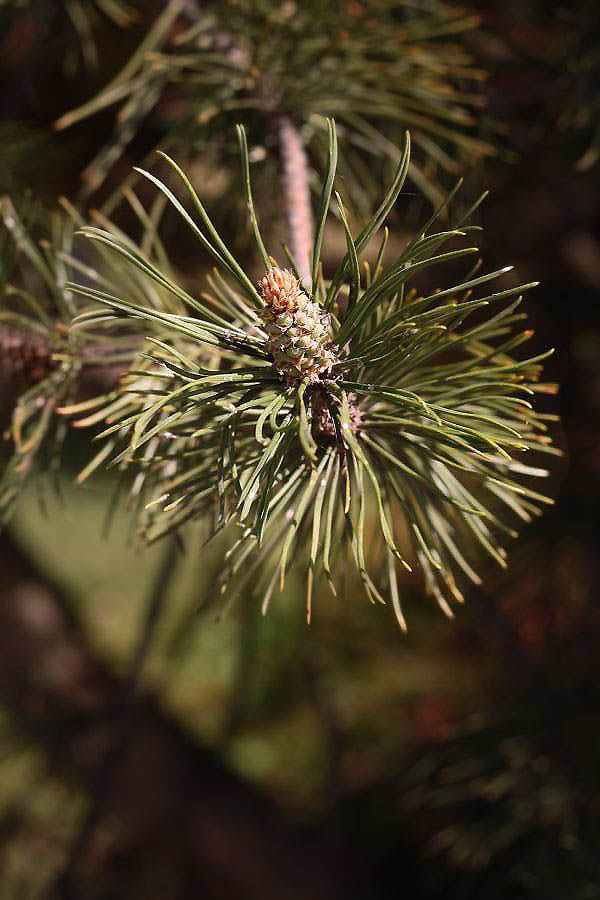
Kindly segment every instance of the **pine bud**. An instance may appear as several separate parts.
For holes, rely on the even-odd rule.
[[[340,402],[336,397],[326,397],[323,391],[318,391],[315,395],[312,406],[313,414],[313,436],[318,440],[328,443],[336,438],[336,430],[334,420],[330,412],[329,403],[334,403],[336,407],[340,408]],[[361,431],[363,423],[363,416],[354,393],[348,393],[348,399],[350,428],[353,434],[357,434]]]
[[[18,386],[26,386],[33,385],[41,381],[49,375],[55,366],[52,357],[52,349],[48,341],[37,332],[3,323],[0,327],[0,376]]]
[[[288,270],[275,268],[268,271],[259,283],[260,292],[267,305],[261,314],[268,337],[268,347],[274,359],[276,370],[292,384],[307,379],[312,383],[317,382],[322,375],[330,371],[337,358],[331,346],[330,316],[326,313],[304,293],[297,278]]]

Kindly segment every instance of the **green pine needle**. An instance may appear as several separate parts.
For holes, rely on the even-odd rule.
[[[483,90],[484,73],[475,67],[460,38],[477,25],[477,19],[459,7],[437,0],[423,5],[407,0],[381,0],[377,3],[324,4],[318,0],[279,5],[257,0],[233,4],[225,0],[199,3],[190,8],[171,0],[148,30],[144,40],[120,73],[94,98],[62,116],[57,124],[61,129],[111,106],[120,106],[112,139],[98,154],[85,173],[86,190],[95,191],[150,114],[160,106],[165,134],[161,146],[171,155],[186,162],[204,152],[216,153],[220,164],[235,170],[234,149],[228,135],[240,119],[246,124],[254,152],[272,158],[270,137],[278,117],[288,117],[298,125],[303,122],[313,162],[318,169],[326,157],[329,138],[326,118],[335,116],[344,145],[341,174],[352,191],[352,204],[367,216],[382,179],[399,160],[398,144],[406,127],[412,130],[417,152],[411,163],[409,179],[436,207],[444,197],[440,186],[466,166],[494,154],[494,147],[475,133],[478,116],[484,104]],[[238,185],[230,179],[233,200],[239,200]],[[264,187],[272,181],[272,170],[265,172]],[[176,115],[169,111],[172,97],[175,101]],[[178,19],[183,27],[175,33],[173,26]]]
[[[448,615],[462,596],[459,582],[480,582],[476,567],[482,553],[506,566],[506,551],[498,543],[500,535],[514,536],[515,521],[527,521],[551,501],[530,484],[548,472],[537,464],[537,453],[556,453],[547,434],[548,417],[535,412],[531,399],[554,388],[539,382],[544,354],[517,359],[511,353],[532,335],[519,329],[521,295],[532,286],[490,288],[507,270],[481,274],[477,263],[456,283],[437,291],[419,292],[418,277],[428,270],[441,280],[447,264],[476,255],[475,246],[458,246],[473,235],[470,225],[435,232],[435,218],[389,263],[380,252],[376,266],[361,279],[361,261],[370,238],[385,242],[384,221],[394,206],[408,170],[408,137],[396,179],[372,220],[354,238],[338,197],[348,249],[330,282],[315,278],[312,296],[296,295],[311,316],[311,301],[330,311],[329,368],[304,377],[285,373],[275,363],[263,309],[267,296],[254,286],[229,250],[184,175],[196,215],[190,213],[157,178],[148,176],[173,205],[217,265],[210,292],[193,298],[110,230],[84,227],[83,233],[143,279],[160,286],[188,309],[176,312],[134,301],[130,295],[71,283],[67,288],[93,304],[75,320],[76,331],[135,329],[148,340],[144,358],[107,400],[78,424],[105,423],[102,439],[111,441],[111,453],[100,450],[98,464],[112,453],[113,463],[133,472],[144,509],[140,524],[151,541],[198,517],[210,517],[214,534],[226,527],[234,535],[221,580],[231,599],[251,590],[262,591],[266,609],[278,580],[281,588],[292,563],[306,567],[307,611],[310,618],[314,582],[324,574],[333,586],[347,546],[369,599],[378,603],[389,599],[403,628],[397,567],[421,569],[429,591]],[[239,132],[247,204],[260,258],[277,274],[261,238],[249,184],[245,135]],[[330,152],[315,248],[318,253],[335,177],[336,136],[329,123]],[[293,360],[296,343],[285,336]],[[320,271],[321,259],[314,259],[313,272]],[[522,461],[533,450],[533,463]]]

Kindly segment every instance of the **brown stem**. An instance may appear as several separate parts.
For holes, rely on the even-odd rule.
[[[282,182],[286,215],[289,235],[289,247],[302,280],[306,286],[311,287],[311,276],[310,271],[313,240],[313,220],[311,203],[307,157],[299,131],[288,116],[283,115],[278,118],[276,123],[282,170]]]

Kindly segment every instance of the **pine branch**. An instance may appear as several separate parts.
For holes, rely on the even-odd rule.
[[[177,568],[178,556],[178,547],[175,539],[171,538],[152,584],[146,604],[139,631],[121,688],[121,695],[118,701],[112,738],[95,775],[92,801],[72,842],[67,859],[56,880],[56,886],[62,891],[69,890],[76,880],[75,874],[79,865],[89,849],[98,828],[107,813],[107,800],[118,770],[135,740],[136,716],[141,697],[140,690],[140,678],[168,592]]]
[[[515,536],[514,521],[528,521],[551,501],[529,485],[548,472],[523,458],[524,452],[553,453],[547,423],[553,417],[536,413],[530,399],[555,389],[539,382],[544,354],[524,359],[511,354],[532,336],[513,327],[523,318],[517,309],[527,285],[489,291],[488,285],[508,270],[480,274],[480,262],[471,263],[462,279],[442,289],[418,292],[420,273],[475,256],[478,249],[468,242],[477,229],[463,222],[436,233],[434,215],[392,262],[384,264],[385,230],[374,267],[361,263],[361,257],[395,205],[410,167],[408,135],[395,176],[375,215],[355,237],[350,230],[341,197],[336,199],[348,249],[329,283],[319,278],[309,287],[272,262],[262,238],[253,203],[245,135],[241,129],[242,174],[252,229],[266,271],[257,290],[222,238],[184,172],[174,161],[164,157],[189,193],[195,219],[166,184],[149,172],[140,172],[168,199],[218,266],[208,293],[192,298],[116,236],[98,229],[83,229],[87,236],[181,299],[195,315],[170,314],[103,290],[75,284],[69,289],[99,305],[75,319],[79,329],[136,328],[150,342],[145,362],[125,378],[122,390],[97,408],[89,423],[104,419],[106,446],[91,465],[100,465],[110,453],[114,464],[137,473],[137,491],[145,496],[142,532],[153,541],[199,516],[212,523],[213,531],[237,527],[220,582],[231,603],[252,584],[261,592],[265,611],[278,582],[282,589],[292,561],[306,564],[307,616],[310,621],[314,580],[323,575],[334,589],[338,550],[347,545],[368,597],[375,603],[390,598],[400,625],[404,627],[396,566],[421,569],[429,592],[448,616],[463,597],[457,578],[480,584],[476,568],[479,550],[506,566],[506,550],[497,543],[500,534]],[[328,169],[324,177],[313,252],[313,272],[318,273],[321,242],[332,194],[337,158],[335,128],[329,123]],[[385,564],[370,571],[365,524],[372,509]],[[400,543],[399,531],[411,535],[412,548]]]
[[[100,776],[106,746],[112,746],[123,721],[120,711],[126,685],[103,663],[70,613],[58,585],[50,585],[6,534],[0,537],[0,563],[5,591],[0,609],[0,687],[5,708],[14,713],[18,728],[41,745],[49,771],[62,779],[66,775],[90,799],[102,790],[102,822],[119,822],[115,845],[109,848],[115,855],[132,854],[148,876],[154,878],[158,862],[172,872],[180,864],[183,847],[186,855],[186,874],[206,892],[207,884],[216,885],[215,895],[302,900],[316,891],[318,896],[332,900],[347,896],[346,877],[356,880],[360,875],[339,864],[323,832],[310,837],[287,823],[269,801],[215,758],[215,753],[188,734],[149,696],[140,697],[129,719],[131,741],[127,751],[118,757],[112,775],[105,783]],[[85,854],[62,880],[61,888],[76,897],[89,896],[106,887],[96,858]]]
[[[305,147],[313,165],[320,160],[325,117],[336,116],[346,145],[345,173],[355,207],[368,213],[384,173],[396,162],[397,146],[406,127],[412,127],[420,159],[413,159],[409,176],[417,188],[437,207],[444,193],[439,188],[447,174],[495,153],[494,147],[474,133],[484,100],[481,88],[485,75],[475,67],[461,42],[462,33],[477,26],[477,18],[446,2],[418,6],[404,0],[385,0],[377,5],[376,15],[368,4],[322,4],[317,0],[276,6],[252,2],[233,5],[223,0],[197,5],[167,4],[122,72],[96,97],[60,118],[55,127],[63,128],[114,105],[119,107],[113,136],[85,171],[85,196],[97,188],[145,122],[161,106],[161,147],[187,165],[202,147],[218,155],[219,165],[233,166],[229,144],[224,137],[240,120],[260,142],[274,120],[308,123],[310,139]],[[169,118],[170,97],[177,96],[177,116]],[[182,18],[186,27],[178,33],[173,26]]]
[[[303,283],[309,288],[311,287],[311,255],[314,238],[313,231],[313,219],[309,180],[308,161],[300,133],[289,117],[282,116],[277,119],[276,126],[280,149],[281,167],[281,179],[289,238],[289,248],[298,268]]]
[[[0,529],[9,520],[25,485],[34,473],[56,484],[61,466],[62,449],[68,431],[67,421],[56,412],[81,401],[94,377],[96,390],[104,389],[105,395],[92,400],[92,408],[114,393],[116,380],[130,368],[142,348],[143,342],[138,334],[126,331],[119,334],[85,334],[69,328],[78,308],[76,297],[66,287],[68,270],[113,290],[122,290],[150,308],[159,303],[163,311],[183,310],[169,292],[161,298],[161,288],[149,284],[145,277],[111,265],[111,280],[104,273],[105,251],[99,242],[95,257],[79,257],[74,245],[74,231],[82,222],[77,211],[64,201],[64,215],[56,211],[50,215],[29,204],[15,204],[7,197],[0,197],[0,220],[5,229],[0,235],[0,347],[5,351],[0,362],[0,371],[17,397],[14,406],[10,431],[13,453],[0,477]],[[127,196],[144,229],[142,245],[127,241],[128,253],[144,254],[151,259],[156,252],[165,260],[164,248],[160,245],[152,212],[148,214],[130,191]],[[122,234],[111,222],[101,219],[112,234]]]

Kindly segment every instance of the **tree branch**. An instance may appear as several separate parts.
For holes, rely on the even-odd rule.
[[[128,739],[122,744],[124,683],[99,660],[53,586],[45,585],[22,552],[4,535],[0,537],[0,568],[4,579],[0,618],[0,696],[20,729],[39,742],[46,754],[49,767],[64,779],[82,786],[92,799],[102,792],[101,823],[117,823],[107,849],[105,834],[102,852],[95,838],[95,820],[78,848],[83,854],[67,878],[55,886],[54,898],[95,896],[119,859],[131,859],[136,882],[127,881],[127,896],[155,897],[140,886],[152,884],[152,873],[162,870],[173,874],[172,900],[201,895],[208,900],[226,896],[249,900],[302,900],[313,896],[329,900],[348,896],[348,885],[357,880],[324,833],[308,836],[287,822],[262,794],[229,771],[213,752],[197,744],[148,697],[138,695],[134,705],[126,710]],[[106,751],[116,746],[121,746],[106,778]]]
[[[307,157],[299,131],[289,117],[282,115],[277,118],[276,124],[282,170],[281,178],[289,237],[289,246],[302,280],[308,288],[312,285],[310,272],[314,230],[310,192],[308,164]]]

